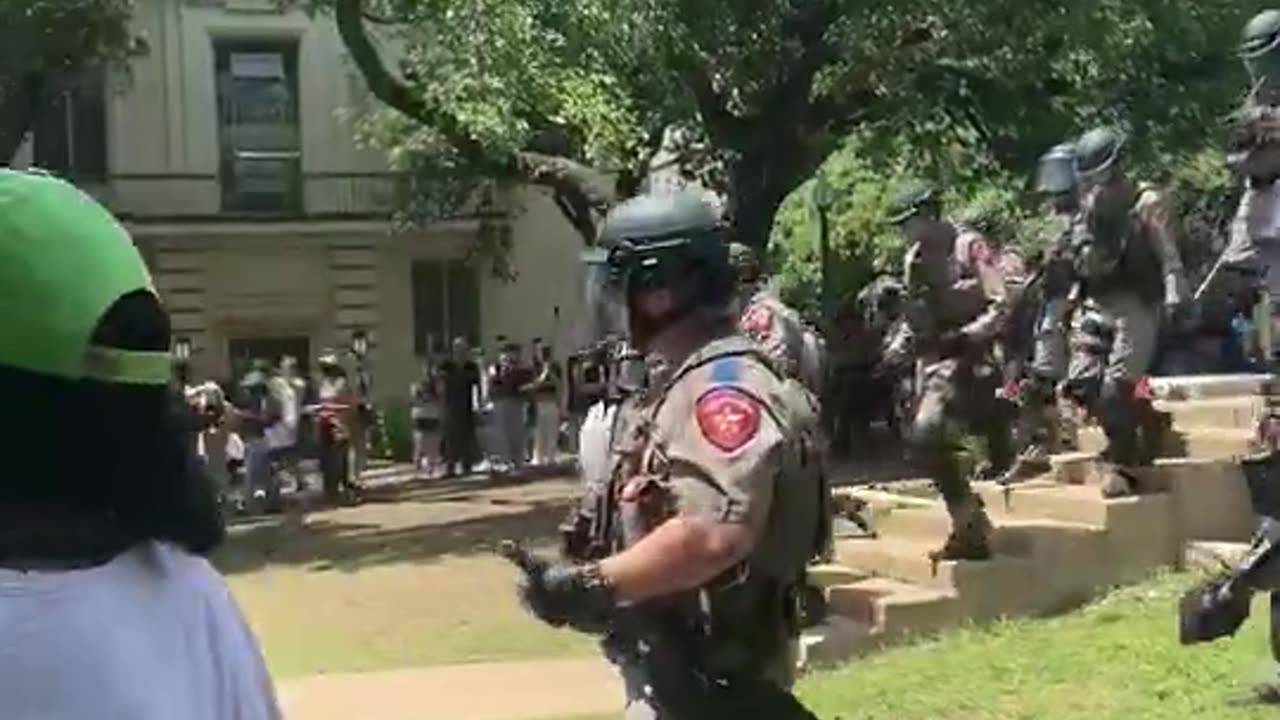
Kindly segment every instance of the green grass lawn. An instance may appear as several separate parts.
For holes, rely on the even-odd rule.
[[[838,671],[816,674],[801,683],[800,692],[807,705],[824,718],[854,720],[962,719],[967,720],[1161,720],[1166,719],[1245,720],[1280,717],[1280,709],[1245,703],[1251,684],[1265,677],[1270,667],[1267,645],[1267,610],[1261,596],[1250,621],[1236,638],[1184,649],[1177,642],[1176,599],[1193,580],[1188,575],[1168,575],[1144,585],[1125,589],[1082,611],[1050,620],[1018,620],[989,628],[956,631],[934,640],[859,660]]]

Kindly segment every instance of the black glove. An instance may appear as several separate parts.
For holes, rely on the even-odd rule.
[[[598,564],[580,565],[557,562],[543,565],[533,572],[526,572],[518,581],[518,593],[522,603],[532,614],[553,627],[570,627],[584,633],[603,634],[608,631],[608,620],[616,605],[613,590],[599,573]]]

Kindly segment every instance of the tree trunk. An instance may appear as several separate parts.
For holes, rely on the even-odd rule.
[[[32,128],[39,102],[40,79],[36,76],[30,76],[25,78],[13,78],[0,84],[0,164],[8,165],[12,163],[26,136]]]

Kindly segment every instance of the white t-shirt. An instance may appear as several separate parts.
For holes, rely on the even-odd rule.
[[[592,405],[583,421],[579,431],[579,464],[581,477],[588,483],[608,481],[609,472],[610,450],[614,418],[617,411],[617,404],[600,401]]]
[[[13,720],[278,720],[280,716],[272,684],[255,639],[221,578],[206,561],[167,544],[145,543],[94,569],[29,574],[0,568],[0,716]]]
[[[285,378],[277,378],[272,381],[271,389],[281,407],[281,417],[276,423],[264,429],[264,435],[270,449],[284,449],[294,447],[297,443],[297,432],[299,417],[299,404],[297,392],[293,386]]]

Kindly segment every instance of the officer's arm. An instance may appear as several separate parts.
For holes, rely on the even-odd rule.
[[[979,287],[988,302],[984,312],[961,329],[965,336],[977,341],[984,341],[993,338],[1002,331],[1011,310],[1011,302],[1001,270],[997,265],[989,246],[984,240],[974,238],[969,247],[970,255],[969,262],[975,273]]]
[[[781,461],[782,439],[780,430],[757,400],[732,388],[714,388],[701,396],[688,423],[676,427],[668,449],[672,464],[671,485],[678,498],[677,515],[663,523],[630,548],[600,563],[601,572],[614,588],[620,600],[635,602],[697,588],[739,563],[751,553],[766,524],[773,497],[773,486]]]
[[[1149,189],[1141,193],[1135,208],[1139,218],[1150,234],[1155,250],[1160,259],[1165,291],[1165,302],[1172,304],[1188,298],[1187,285],[1179,250],[1170,227],[1170,221],[1167,206],[1162,194],[1154,190]]]

